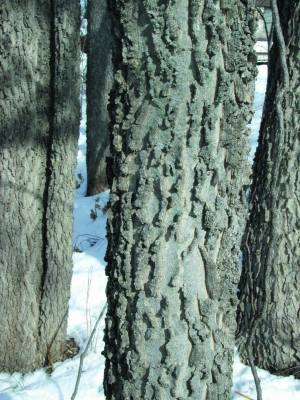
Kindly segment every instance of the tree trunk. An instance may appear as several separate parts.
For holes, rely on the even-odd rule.
[[[239,276],[240,241],[245,219],[245,203],[242,185],[247,182],[249,141],[247,125],[251,115],[255,72],[253,51],[254,19],[254,3],[205,1],[187,0],[156,2],[132,0],[109,1],[114,31],[114,54],[115,82],[110,107],[112,122],[111,142],[113,181],[108,229],[107,271],[108,279],[107,291],[108,303],[105,337],[106,362],[104,382],[106,399],[230,399],[235,325],[236,289]]]
[[[87,196],[93,195],[107,189],[108,185],[106,174],[106,157],[109,156],[109,114],[107,108],[109,100],[109,93],[112,87],[113,81],[113,75],[111,41],[111,25],[107,10],[106,0],[89,0],[87,4],[88,33],[87,40],[87,84],[86,88],[87,108],[87,154],[86,158],[87,166]]]
[[[74,173],[76,158],[79,123],[79,43],[80,5],[77,0],[68,1],[56,0],[45,2],[23,2],[12,0],[2,2],[1,75],[1,93],[0,97],[1,127],[0,137],[1,145],[0,168],[1,175],[0,196],[1,223],[0,228],[0,256],[1,274],[0,285],[1,301],[0,324],[0,371],[18,371],[24,373],[43,366],[48,362],[56,361],[64,350],[72,269],[72,215],[75,184]]]
[[[300,111],[300,78],[299,69],[300,51],[299,47],[300,33],[298,28],[300,21],[299,11],[300,1],[279,2],[279,14],[285,45],[280,49],[280,40],[275,35],[269,62],[269,75],[263,116],[260,131],[258,148],[255,155],[249,207],[250,214],[243,243],[243,269],[240,284],[240,302],[237,315],[238,327],[238,346],[243,361],[247,361],[247,350],[245,345],[250,335],[254,335],[250,349],[256,365],[272,372],[282,372],[289,368],[288,374],[299,371],[300,344],[298,339],[300,327],[299,311],[300,297],[299,291],[300,273],[299,251],[300,234],[299,230],[300,210],[299,149]],[[287,57],[283,56],[285,46]]]

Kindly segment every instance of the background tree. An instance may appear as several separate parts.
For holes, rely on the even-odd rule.
[[[109,114],[107,108],[109,97],[109,93],[112,87],[113,77],[111,41],[111,25],[107,10],[106,0],[87,0],[87,7],[88,30],[87,41],[87,80],[86,88],[87,110],[87,155],[86,159],[87,165],[87,196],[96,194],[106,189],[108,185],[106,174],[106,157],[109,156],[109,132],[108,128],[109,120]]]
[[[242,185],[247,182],[249,142],[247,124],[251,116],[255,72],[253,50],[255,25],[253,1],[186,1],[110,0],[109,4],[114,32],[114,56],[115,82],[110,104],[113,183],[108,228],[107,272],[108,278],[107,292],[108,302],[105,337],[106,364],[104,383],[106,399],[148,399],[157,398],[230,399],[235,324],[236,288],[239,277],[240,240],[244,225],[245,205]]]
[[[300,326],[299,313],[300,296],[299,289],[300,276],[299,249],[300,236],[299,227],[300,216],[299,197],[300,184],[299,177],[300,85],[299,50],[300,32],[298,27],[300,22],[300,1],[278,1],[279,15],[276,1],[272,0],[273,18],[275,33],[269,61],[269,73],[266,96],[258,144],[253,166],[253,181],[251,187],[249,207],[250,214],[243,242],[243,269],[240,284],[240,302],[237,315],[239,351],[243,361],[247,360],[248,346],[256,365],[272,372],[282,372],[288,369],[288,374],[299,371],[300,344],[298,339]]]
[[[67,315],[72,269],[71,259],[72,251],[72,221],[73,197],[75,185],[74,174],[76,159],[79,122],[79,40],[80,6],[79,1],[54,0],[50,2],[23,2],[12,0],[2,2],[1,7],[2,30],[0,71],[1,75],[0,117],[1,121],[0,139],[1,143],[0,168],[1,175],[0,194],[0,258],[1,272],[0,285],[1,301],[0,324],[0,371],[19,371],[24,373],[45,365],[51,359],[55,362],[64,349],[66,337]]]

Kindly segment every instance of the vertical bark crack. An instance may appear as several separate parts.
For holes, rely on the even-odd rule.
[[[56,65],[56,60],[55,15],[55,0],[51,0],[50,5],[51,12],[50,21],[50,35],[49,39],[50,45],[50,57],[49,61],[50,67],[50,79],[49,94],[50,102],[48,119],[49,117],[49,132],[47,140],[44,144],[47,149],[46,171],[45,178],[45,183],[43,201],[42,235],[42,251],[43,271],[41,277],[41,293],[39,309],[40,313],[39,328],[39,334],[41,337],[41,328],[44,318],[42,305],[44,296],[44,284],[45,284],[48,267],[48,215],[49,193],[52,174],[52,155],[53,151],[54,129],[55,107],[56,92],[55,89]]]

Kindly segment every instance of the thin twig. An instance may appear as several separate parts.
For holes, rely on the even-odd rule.
[[[289,74],[287,65],[286,54],[286,49],[285,42],[280,22],[280,18],[278,9],[277,4],[277,0],[271,0],[272,18],[273,20],[275,33],[277,38],[278,42],[280,61],[283,72],[283,90],[287,90],[289,86]]]
[[[264,15],[260,8],[261,7],[256,6],[256,9],[260,16],[263,21],[266,35],[267,40],[268,44],[268,53],[270,49],[269,48],[270,39],[267,27],[267,23]]]
[[[254,361],[253,356],[253,355],[251,352],[250,346],[249,348],[248,346],[247,351],[248,359],[252,373],[254,380],[256,388],[257,396],[257,400],[262,400],[262,391],[260,381]]]
[[[250,400],[255,400],[237,391],[235,391],[235,393],[242,397],[247,399]]]
[[[91,316],[89,306],[89,301],[90,289],[92,278],[93,266],[91,266],[89,270],[88,277],[88,282],[86,300],[86,322],[87,328],[86,337],[89,337],[90,332],[92,324],[91,320]]]
[[[71,397],[71,400],[74,400],[77,394],[78,389],[82,372],[83,362],[85,357],[86,357],[90,344],[92,343],[93,337],[102,318],[106,310],[107,306],[107,302],[106,302],[96,322],[92,332],[90,336],[85,349],[83,353],[81,354],[80,359],[79,367],[75,386],[74,391]]]

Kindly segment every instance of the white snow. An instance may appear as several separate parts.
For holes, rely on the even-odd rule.
[[[107,243],[105,236],[106,216],[102,211],[95,208],[95,203],[103,207],[107,202],[109,195],[108,191],[92,197],[85,197],[86,183],[85,150],[85,99],[83,99],[83,117],[80,128],[78,159],[78,166],[76,172],[77,181],[82,181],[76,192],[74,207],[74,246],[84,252],[73,252],[73,261],[74,265],[71,292],[68,328],[68,337],[74,337],[81,349],[79,354],[72,359],[54,364],[54,372],[49,376],[44,368],[23,376],[17,372],[11,375],[4,373],[0,373],[0,400],[69,400],[74,390],[79,363],[80,353],[84,350],[87,339],[105,303],[105,292],[106,282],[104,257]],[[104,323],[103,318],[98,334],[98,339],[93,345],[84,361],[83,370],[76,399],[81,400],[105,400],[102,384],[104,367],[104,358],[101,354],[103,347],[102,339]],[[259,370],[264,400],[293,400],[300,399],[300,382],[291,377],[276,377],[263,370]],[[234,392],[239,392],[253,399],[257,398],[250,368],[242,364],[236,354],[233,368],[234,372],[232,393],[233,399],[244,399]],[[257,140],[257,133],[262,109],[267,71],[266,66],[260,66],[257,80],[254,104],[255,113],[251,126],[253,130],[250,139],[252,149],[250,157],[252,160]],[[91,208],[98,213],[95,222],[90,217]],[[95,243],[92,247],[89,242]]]
[[[258,75],[256,80],[253,107],[254,114],[250,126],[251,131],[250,138],[250,142],[251,150],[249,155],[249,159],[252,164],[257,144],[258,134],[259,130],[263,107],[266,88],[267,70],[267,65],[259,65],[258,68]]]

